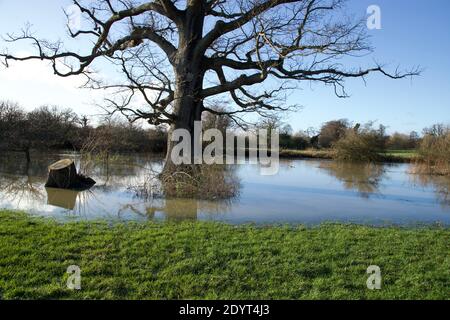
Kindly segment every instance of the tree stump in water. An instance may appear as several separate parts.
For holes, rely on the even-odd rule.
[[[85,189],[89,188],[95,184],[94,180],[90,178],[82,176],[77,174],[77,171],[73,160],[67,159],[63,159],[49,166],[48,170],[49,170],[48,178],[45,187],[51,188],[72,189]]]

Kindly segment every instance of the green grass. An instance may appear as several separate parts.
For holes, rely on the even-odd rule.
[[[313,228],[280,226],[274,227],[239,226],[201,222],[169,223],[119,223],[110,225],[98,222],[72,222],[63,224],[40,218],[31,218],[24,214],[0,210],[0,294],[3,299],[69,299],[204,299],[382,299],[448,299],[450,262],[449,257],[449,230],[443,227],[404,229],[392,227],[378,228],[353,225],[327,224]],[[79,292],[66,289],[67,267],[74,264],[82,267],[82,288]],[[366,288],[366,270],[369,265],[379,265],[382,273],[382,289],[373,291]]]
[[[412,159],[416,157],[417,157],[418,154],[416,150],[388,150],[385,154],[388,156],[397,157],[407,159]]]
[[[297,150],[287,149],[281,149],[279,154],[281,158],[300,158],[321,159],[332,159],[334,154],[334,151],[330,149],[325,149],[321,150],[315,149]]]
[[[282,149],[280,152],[280,158],[289,158],[293,159],[298,158],[323,159],[333,159],[335,154],[334,149],[313,149],[301,150]],[[389,150],[386,152],[381,154],[383,162],[394,162],[400,163],[413,161],[412,160],[417,157],[417,152],[414,150]]]

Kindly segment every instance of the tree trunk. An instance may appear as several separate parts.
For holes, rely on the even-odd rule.
[[[27,165],[31,163],[31,159],[30,150],[28,147],[25,151],[25,152],[26,157]]]
[[[179,142],[170,140],[174,131],[178,129],[185,129],[190,133],[191,137],[191,142],[190,140],[191,147],[190,164],[194,166],[195,160],[195,156],[194,152],[195,142],[194,125],[195,121],[201,121],[201,115],[203,106],[202,103],[186,102],[188,103],[183,103],[183,110],[179,114],[178,119],[171,127],[168,134],[167,150],[164,169],[164,173],[168,173],[172,172],[177,169],[177,165],[174,164],[172,160],[172,153],[174,146]]]
[[[195,121],[201,121],[201,117],[203,110],[203,100],[199,97],[203,87],[204,71],[202,64],[202,55],[196,54],[197,43],[202,37],[204,18],[204,1],[194,1],[189,4],[186,14],[187,18],[183,27],[180,31],[180,35],[179,46],[174,69],[176,77],[176,82],[174,98],[174,113],[176,118],[169,131],[166,161],[163,173],[169,173],[178,168],[171,160],[171,155],[173,148],[177,142],[171,142],[172,133],[177,129],[186,129],[191,135],[191,164],[194,165],[194,125]]]
[[[201,117],[203,110],[203,103],[201,99],[196,98],[196,93],[198,86],[192,83],[184,83],[179,85],[176,91],[174,109],[177,119],[171,126],[168,135],[167,149],[165,170],[174,167],[171,157],[171,155],[173,148],[178,142],[171,141],[173,132],[178,129],[183,129],[188,131],[191,136],[191,164],[194,164],[194,147],[195,143],[194,126],[196,121],[201,121]]]

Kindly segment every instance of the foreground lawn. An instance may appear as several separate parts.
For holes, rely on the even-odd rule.
[[[375,228],[352,225],[323,225],[315,228],[293,227],[270,227],[234,226],[210,223],[142,224],[71,223],[63,224],[48,220],[28,217],[24,214],[0,211],[0,296],[4,299],[62,298],[105,299],[186,299],[190,298],[223,299],[345,299],[413,299],[449,299],[450,271],[449,247],[450,233],[447,228],[417,229]],[[366,285],[368,265],[379,265],[383,277],[381,290],[367,290]],[[82,290],[72,291],[66,288],[67,268],[71,265],[81,266]]]

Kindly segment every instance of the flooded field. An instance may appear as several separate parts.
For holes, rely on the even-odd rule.
[[[19,154],[4,154],[0,156],[0,208],[23,210],[33,215],[50,216],[60,220],[98,219],[115,220],[213,220],[236,224],[247,223],[265,224],[280,223],[318,224],[325,221],[342,222],[352,222],[377,225],[388,224],[399,224],[403,225],[439,223],[448,225],[450,221],[450,179],[446,177],[414,175],[410,173],[410,164],[367,165],[335,162],[327,160],[282,160],[278,174],[273,176],[261,176],[257,165],[237,165],[231,169],[240,182],[239,196],[225,201],[211,201],[191,199],[166,199],[149,195],[142,197],[138,191],[154,173],[161,169],[163,162],[161,158],[144,155],[115,157],[107,164],[101,161],[93,166],[91,175],[98,182],[92,189],[82,192],[45,188],[47,166],[57,160],[68,157],[77,160],[78,154],[35,155],[28,166],[23,155]]]

